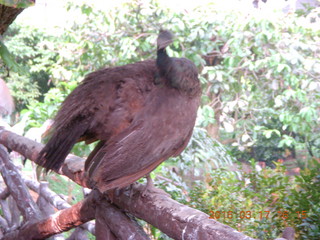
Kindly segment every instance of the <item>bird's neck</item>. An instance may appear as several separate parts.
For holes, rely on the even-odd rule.
[[[166,77],[170,68],[172,61],[170,57],[167,54],[165,49],[159,49],[157,52],[157,58],[156,63],[159,70],[160,74],[162,77]]]
[[[156,62],[159,72],[160,77],[166,79],[166,83],[173,87],[177,87],[173,82],[172,69],[173,71],[173,63],[172,59],[168,56],[165,49],[159,49],[157,52],[157,58]]]

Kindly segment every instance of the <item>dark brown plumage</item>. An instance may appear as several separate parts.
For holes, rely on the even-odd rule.
[[[187,144],[191,136],[195,122],[197,111],[200,101],[201,90],[196,67],[190,60],[183,58],[169,58],[165,50],[166,46],[172,42],[172,34],[167,31],[161,31],[158,38],[157,61],[149,60],[112,68],[106,68],[89,74],[84,80],[65,100],[55,119],[52,136],[41,152],[38,160],[42,166],[48,169],[58,170],[74,144],[80,140],[90,143],[99,140],[100,142],[86,160],[85,169],[91,178],[92,184],[102,192],[114,188],[126,186],[149,173],[167,158],[180,154]]]

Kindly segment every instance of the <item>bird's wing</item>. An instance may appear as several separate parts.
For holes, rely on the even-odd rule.
[[[165,97],[160,94],[153,94],[156,99],[150,102],[148,106],[134,119],[133,124],[123,132],[111,139],[98,149],[92,158],[90,166],[88,168],[89,175],[98,189],[102,192],[113,188],[126,186],[150,172],[162,162],[171,156],[179,154],[183,149],[189,140],[191,135],[195,120],[196,114],[191,115],[184,109],[188,107],[196,110],[198,103],[191,103],[182,98],[177,97],[176,90],[168,91],[167,88]]]
[[[116,136],[130,126],[133,118],[142,108],[146,87],[150,87],[152,80],[155,65],[154,61],[147,61],[119,67],[103,69],[89,74],[84,80],[65,100],[55,118],[51,133],[51,138],[39,155],[38,163],[48,169],[58,170],[75,143],[79,141],[85,141],[88,143],[99,140],[107,142],[112,136]]]
[[[155,169],[157,166],[170,157],[181,153],[191,136],[192,130],[190,132],[185,138],[175,142],[174,144],[176,147],[167,146],[168,149],[161,148],[160,146],[152,151],[149,147],[152,143],[152,139],[148,145],[136,140],[144,136],[143,129],[135,129],[137,130],[121,142],[114,142],[104,148],[95,156],[95,160],[99,163],[91,174],[92,179],[96,187],[102,192],[111,189],[124,187],[143,177]],[[137,143],[132,144],[132,140]]]

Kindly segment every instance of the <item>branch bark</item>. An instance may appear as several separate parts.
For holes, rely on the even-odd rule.
[[[148,193],[143,198],[141,192],[144,186],[140,184],[133,184],[131,189],[127,188],[114,191],[112,200],[113,204],[135,216],[148,222],[159,229],[170,237],[177,239],[212,239],[210,240],[220,239],[231,240],[236,239],[240,240],[244,239],[249,240],[253,238],[251,238],[237,231],[230,227],[220,223],[212,219],[206,214],[199,211],[183,205],[163,195]],[[42,147],[42,145],[3,129],[0,129],[0,143],[16,151],[34,161]],[[75,163],[75,157],[69,155],[66,160],[62,168],[60,173],[70,178],[84,187],[88,186],[86,177],[83,171],[84,159]],[[119,238],[123,240],[128,238]],[[108,225],[110,220],[107,219]]]
[[[57,194],[48,188],[47,182],[41,182],[39,183],[29,179],[23,178],[25,179],[23,179],[27,186],[33,191],[39,193],[40,196],[41,194],[41,197],[45,198],[46,201],[53,205],[56,209],[60,210],[65,209],[71,207],[71,205],[64,200]]]
[[[93,190],[92,195],[82,201],[81,201],[74,205],[70,208],[60,211],[52,215],[48,218],[44,220],[31,224],[26,224],[21,228],[17,230],[11,232],[7,234],[3,237],[3,240],[14,240],[18,239],[20,240],[41,239],[45,239],[51,236],[71,229],[93,219],[95,210],[93,209],[95,197],[95,193]]]
[[[87,233],[84,229],[77,227],[79,228],[76,228],[73,232],[70,237],[67,238],[67,240],[88,240]]]
[[[5,148],[0,144],[0,171],[3,178],[8,188],[10,193],[16,202],[19,210],[23,216],[25,221],[29,221],[37,219],[41,217],[41,213],[37,206],[34,202],[27,188],[14,164],[10,161],[9,156]]]
[[[0,198],[1,200],[5,200],[10,194],[10,193],[7,187],[5,189],[1,191],[0,196]]]
[[[11,221],[12,218],[9,206],[7,201],[5,200],[0,200],[0,204],[2,213],[4,217],[4,218],[8,224],[9,228],[10,227],[12,226]]]
[[[96,235],[97,239],[101,240],[118,239],[129,239],[142,240],[146,240],[150,239],[146,234],[142,228],[136,223],[134,219],[130,219],[127,215],[123,214],[117,214],[121,210],[106,201],[98,201],[96,212]],[[115,233],[111,235],[109,229],[118,229],[117,233],[113,231],[111,232]]]
[[[146,236],[141,228],[130,219],[119,209],[107,202],[107,200],[99,193],[96,194],[100,194],[100,199],[94,202],[95,210],[96,228],[95,232],[92,231],[93,229],[88,222],[80,226],[96,235],[97,239],[105,239],[106,236],[112,236],[117,237],[114,239],[130,239],[130,233],[135,237],[131,239],[148,239],[147,234]],[[38,183],[34,181],[28,179],[24,179],[28,187],[34,191],[39,192],[40,188],[41,190],[40,198],[41,197],[43,198],[55,207],[60,210],[72,207],[66,202],[58,195],[48,188],[46,184],[42,183]],[[78,230],[75,234],[82,234],[81,230]]]
[[[53,205],[49,203],[45,197],[44,196],[44,192],[48,189],[48,182],[41,182],[40,185],[38,193],[39,195],[37,200],[37,204],[44,215],[47,217],[55,213],[55,211]],[[65,239],[63,235],[64,234],[55,234],[57,235],[52,236],[50,240],[60,240]]]
[[[115,192],[113,199],[114,203],[121,208],[129,212],[135,216],[148,222],[159,229],[170,237],[177,240],[182,239],[186,240],[203,239],[203,240],[208,239],[214,240],[223,239],[228,240],[230,239],[245,240],[253,239],[225,225],[211,219],[210,220],[208,215],[200,211],[181,204],[177,202],[165,195],[159,194],[148,194],[144,197],[140,197],[145,187],[141,184],[134,184],[131,188],[121,189]]]
[[[25,7],[32,6],[35,2],[35,0],[30,0],[27,2],[25,1],[21,6],[22,1],[20,1],[20,4],[16,2],[14,3],[11,2],[13,1],[8,2],[7,0],[7,4],[2,1],[0,1],[4,4],[0,4],[0,20],[1,18],[0,27],[0,35],[3,35],[9,26],[24,9]],[[9,6],[8,4],[9,2]]]
[[[15,8],[7,6],[1,5],[0,3],[0,17],[1,21],[0,28],[0,35],[1,35],[6,31],[9,26],[15,19],[24,9],[22,8]]]

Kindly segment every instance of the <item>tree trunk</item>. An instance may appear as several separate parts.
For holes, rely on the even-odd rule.
[[[0,4],[0,20],[1,18],[0,27],[0,36],[1,34],[2,36],[9,26],[24,9],[22,8],[16,8],[3,5]]]

